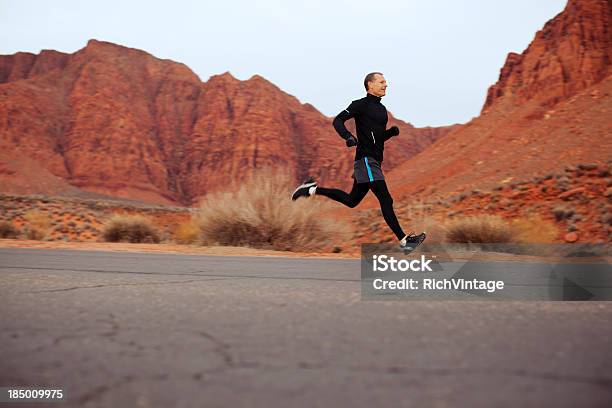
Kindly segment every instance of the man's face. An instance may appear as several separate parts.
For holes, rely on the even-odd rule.
[[[381,97],[385,96],[386,92],[387,84],[384,76],[379,74],[375,74],[373,80],[368,83],[368,92],[376,96]]]

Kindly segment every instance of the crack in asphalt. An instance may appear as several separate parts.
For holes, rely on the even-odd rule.
[[[409,374],[413,373],[421,375],[446,376],[461,375],[503,375],[507,376],[532,378],[568,382],[583,383],[601,386],[608,388],[612,388],[612,378],[584,376],[572,374],[560,374],[549,372],[539,372],[517,369],[500,369],[456,368],[432,368],[412,367],[390,366],[380,369],[365,367],[350,367],[351,370],[366,372],[380,372],[392,374]]]
[[[159,273],[155,272],[133,271],[110,270],[90,269],[80,269],[45,267],[37,267],[15,266],[0,266],[0,270],[3,269],[21,269],[44,270],[60,271],[83,272],[113,273],[126,274],[141,274],[148,275],[177,276],[195,276],[191,273]]]
[[[579,383],[612,389],[612,378],[596,377],[568,374],[559,374],[548,372],[535,372],[517,369],[490,369],[468,368],[432,368],[391,366],[387,367],[366,367],[360,366],[336,367],[318,363],[299,362],[297,366],[275,366],[263,364],[256,362],[236,362],[230,352],[231,346],[210,337],[205,333],[198,333],[215,344],[216,348],[212,351],[219,355],[224,363],[224,367],[215,368],[199,371],[191,375],[191,378],[197,381],[201,381],[205,374],[220,373],[235,369],[255,369],[259,371],[310,370],[332,370],[336,369],[341,371],[401,375],[424,375],[437,377],[471,375],[506,376],[547,380],[569,383]],[[170,375],[160,375],[152,380],[167,380]],[[138,381],[139,379],[131,378]]]
[[[358,366],[336,367],[322,363],[299,362],[297,367],[268,365],[257,362],[239,362],[232,353],[232,345],[205,331],[198,331],[194,333],[204,338],[213,344],[213,348],[211,352],[218,355],[223,363],[223,367],[219,367],[201,371],[191,376],[195,380],[201,380],[204,373],[218,373],[233,369],[258,369],[264,371],[276,371],[289,369],[310,370],[322,370],[335,369],[361,372],[400,375],[416,374],[420,375],[441,376],[472,375],[497,375],[586,384],[612,389],[612,378],[587,376],[576,374],[563,374],[548,372],[541,372],[518,369],[508,369],[498,368],[492,369],[470,368],[431,368],[396,366],[378,367]],[[115,334],[121,328],[115,320],[115,316],[111,313],[108,318],[103,321],[111,324],[111,332],[106,334],[111,335]],[[86,394],[82,398],[87,401],[108,390],[103,386],[95,389]],[[61,341],[73,338],[83,337],[83,334],[60,335],[53,340],[53,345],[58,345]],[[157,378],[162,380],[167,378]]]
[[[364,367],[362,366],[336,367],[319,363],[300,362],[296,367],[284,366],[277,366],[261,364],[257,362],[251,363],[238,365],[232,364],[228,364],[224,369],[230,369],[255,368],[264,371],[280,371],[289,369],[308,370],[326,370],[333,369],[352,372],[360,372],[399,375],[424,375],[440,377],[447,376],[476,375],[481,375],[506,376],[574,383],[580,383],[608,388],[612,389],[612,378],[585,376],[573,374],[560,374],[549,372],[535,372],[517,369],[489,369],[467,368],[432,368],[392,366],[386,367]],[[206,370],[198,374],[213,372],[217,373],[224,370]],[[229,351],[229,348],[223,351],[225,352]]]
[[[235,275],[213,274],[207,274],[205,275],[196,275],[199,276],[224,277],[233,278],[243,278],[262,279],[285,280],[295,280],[318,281],[346,282],[361,282],[361,279],[340,279],[326,278],[306,277],[284,276],[267,276],[255,275],[257,276],[249,275]],[[200,272],[206,272],[204,271],[197,271]]]
[[[30,291],[18,292],[21,293],[41,293],[58,292],[69,291],[79,289],[86,289],[108,287],[135,286],[157,285],[172,284],[176,284],[196,282],[201,281],[211,281],[224,280],[219,278],[214,278],[212,279],[196,279],[180,281],[162,281],[156,282],[134,283],[107,284],[92,285],[84,286],[78,286],[66,288],[44,290],[34,291]]]
[[[227,367],[234,367],[234,359],[230,352],[231,348],[229,343],[224,342],[212,335],[208,333],[200,331],[196,333],[213,343],[214,347],[212,351],[219,355]]]
[[[229,343],[223,341],[207,332],[199,331],[194,334],[204,337],[214,345],[213,352],[217,354],[221,359],[226,367],[222,368],[218,368],[202,371],[207,373],[224,371],[225,369],[246,368],[256,368],[260,367],[259,363],[256,363],[237,361],[231,353],[231,347]]]
[[[257,362],[247,363],[237,362],[231,352],[232,348],[230,344],[205,331],[194,332],[213,344],[212,352],[218,355],[224,363],[222,367],[199,371],[188,376],[193,380],[205,384],[207,383],[205,374],[218,374],[237,369],[253,369],[264,372],[291,370],[337,370],[341,371],[396,375],[423,375],[436,377],[474,375],[499,376],[506,376],[556,381],[567,383],[579,383],[607,388],[612,388],[612,379],[603,377],[595,377],[572,374],[560,374],[548,372],[540,372],[517,369],[457,368],[436,368],[393,366],[379,367],[357,366],[335,366],[323,363],[300,362],[295,366],[278,366],[262,364]],[[79,405],[98,400],[108,392],[132,382],[147,381],[168,381],[172,376],[166,373],[160,373],[153,376],[135,377],[131,375],[124,375],[118,380],[111,383],[97,386],[79,395],[76,400]]]
[[[17,269],[55,270],[58,271],[85,272],[107,273],[126,274],[140,274],[166,276],[186,276],[213,277],[236,278],[264,279],[283,280],[295,280],[318,281],[345,282],[361,282],[361,279],[318,278],[314,277],[284,276],[247,275],[241,275],[209,274],[204,271],[199,270],[195,272],[204,272],[202,273],[161,273],[137,271],[106,270],[90,269],[72,269],[45,267],[30,267],[2,266],[0,268]]]
[[[489,369],[467,368],[432,368],[412,367],[392,366],[381,368],[357,366],[351,366],[347,367],[337,367],[349,371],[372,372],[376,372],[388,374],[414,374],[440,376],[467,375],[500,375],[540,379],[567,382],[582,383],[600,386],[607,388],[612,388],[612,378],[584,376],[573,374],[560,374],[549,372],[539,372],[517,369]],[[285,369],[290,367],[276,367],[263,365],[257,362],[247,363],[237,363],[231,352],[231,345],[206,332],[199,331],[195,333],[204,337],[210,341],[216,346],[213,351],[217,353],[225,363],[226,369],[247,368],[268,369]],[[314,370],[329,369],[335,367],[319,363],[300,362],[296,368],[299,369]],[[203,372],[211,372],[207,370]]]

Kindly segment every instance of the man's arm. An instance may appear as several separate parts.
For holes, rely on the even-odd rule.
[[[355,117],[358,113],[358,105],[356,101],[353,101],[349,106],[349,107],[338,114],[333,121],[333,125],[336,131],[343,139],[347,140],[351,138],[355,139],[355,138],[346,127],[343,123],[348,120]]]
[[[395,136],[399,135],[399,128],[396,126],[392,126],[392,127],[386,130],[385,130],[383,139],[386,141],[392,137]]]

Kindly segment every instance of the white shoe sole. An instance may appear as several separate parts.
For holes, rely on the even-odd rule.
[[[297,191],[303,188],[309,188],[314,186],[318,183],[314,182],[310,182],[312,183],[306,183],[299,186],[293,192],[291,197],[293,198],[293,197]]]

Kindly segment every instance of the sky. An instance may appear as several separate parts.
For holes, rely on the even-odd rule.
[[[384,72],[388,87],[383,103],[396,117],[420,127],[465,123],[480,113],[489,86],[496,82],[508,52],[522,53],[544,23],[563,10],[566,1],[554,0],[377,0],[314,0],[296,1],[288,0],[144,1],[0,0],[0,54],[5,55],[21,51],[39,53],[43,48],[71,53],[83,48],[91,38],[144,50],[159,58],[169,59],[186,64],[205,82],[210,76],[227,72],[244,81],[257,73],[304,103],[310,103],[327,116],[335,116],[353,100],[364,96],[363,77],[370,71]]]

